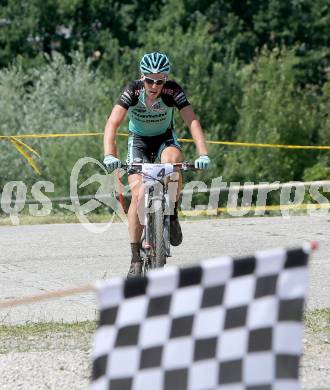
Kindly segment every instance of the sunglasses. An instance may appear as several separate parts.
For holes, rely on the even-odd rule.
[[[166,84],[165,83],[167,79],[166,78],[160,79],[155,79],[144,76],[144,79],[143,79],[147,84],[151,85],[155,84],[159,86],[160,85]]]

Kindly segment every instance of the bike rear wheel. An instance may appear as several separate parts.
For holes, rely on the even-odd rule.
[[[149,215],[150,226],[151,246],[152,244],[151,253],[151,268],[160,268],[165,266],[166,260],[166,251],[163,232],[164,228],[164,214],[162,200],[158,199],[153,199],[153,212]]]

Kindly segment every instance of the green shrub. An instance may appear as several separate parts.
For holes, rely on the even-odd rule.
[[[270,51],[265,50],[256,58],[255,63],[243,68],[241,73],[243,88],[243,96],[241,108],[239,112],[239,120],[236,140],[243,142],[280,144],[291,144],[306,145],[313,144],[319,123],[317,112],[316,98],[310,91],[300,89],[295,82],[295,67],[299,61],[292,51],[283,48]],[[316,152],[296,149],[264,148],[246,148],[240,147],[229,151],[226,160],[225,173],[230,180],[275,181],[301,180],[305,167],[311,166],[315,162]]]

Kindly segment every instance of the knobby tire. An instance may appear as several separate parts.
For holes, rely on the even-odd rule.
[[[162,201],[159,199],[155,199],[157,200],[153,200],[153,212],[151,216],[151,221],[150,232],[152,236],[152,243],[153,247],[152,254],[152,268],[160,268],[164,267],[166,260],[166,252],[163,233],[164,227],[164,214],[162,205]]]

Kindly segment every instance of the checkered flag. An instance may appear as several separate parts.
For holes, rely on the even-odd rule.
[[[227,257],[204,261],[198,266],[180,269],[173,267],[152,271],[145,277],[126,280],[119,278],[104,282],[98,290],[100,317],[92,351],[93,367],[91,390],[186,390],[294,390],[299,389],[298,376],[299,359],[302,351],[302,316],[307,283],[307,262],[309,250],[301,248],[288,250],[283,249],[259,252],[253,257],[234,259]]]

